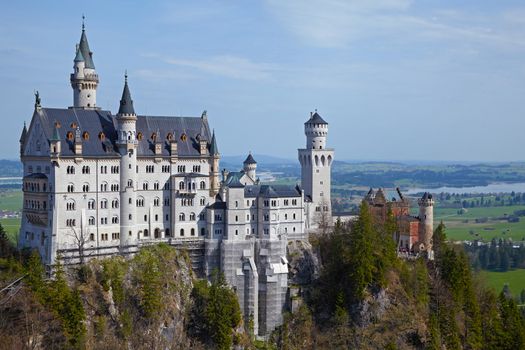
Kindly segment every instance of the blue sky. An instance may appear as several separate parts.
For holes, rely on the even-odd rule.
[[[303,123],[314,108],[331,124],[328,144],[336,148],[336,158],[359,160],[477,160],[488,161],[525,160],[525,4],[521,1],[376,0],[356,1],[346,0],[188,1],[93,1],[13,1],[5,3],[0,14],[0,116],[1,158],[17,158],[19,134],[24,120],[29,122],[33,108],[33,90],[39,90],[45,107],[67,107],[73,103],[69,81],[75,45],[80,37],[82,13],[86,15],[86,30],[100,80],[97,102],[102,108],[116,112],[123,85],[123,72],[127,69],[136,111],[140,114],[161,115],[199,115],[206,108],[212,126],[216,129],[221,153],[228,155],[244,154],[250,151],[294,159],[298,148],[304,146]]]

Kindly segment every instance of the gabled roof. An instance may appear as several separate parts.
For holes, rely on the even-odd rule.
[[[115,144],[117,139],[116,124],[116,118],[109,111],[71,108],[67,109],[43,108],[34,114],[34,118],[39,118],[46,137],[50,140],[56,136],[62,143],[61,155],[66,156],[74,156],[73,143],[65,137],[70,130],[75,135],[75,130],[71,127],[73,123],[77,125],[82,133],[86,132],[90,135],[88,139],[83,139],[83,147],[82,152],[84,156],[119,157],[118,149]],[[162,156],[170,156],[169,144],[166,135],[170,132],[177,141],[177,151],[179,156],[200,156],[200,149],[196,137],[201,131],[201,117],[175,117],[137,116],[136,127],[137,132],[143,135],[142,141],[138,139],[137,156],[155,156],[155,143],[150,136],[158,130],[163,130],[163,139],[158,141],[163,142]],[[55,136],[56,122],[60,126],[56,131]],[[105,134],[103,138],[99,137],[101,133]],[[210,129],[206,125],[206,130]],[[186,137],[182,137],[183,133]],[[206,137],[210,137],[209,133]]]
[[[88,68],[95,69],[95,68],[92,57],[92,52],[91,52],[89,47],[87,38],[84,27],[83,27],[81,36],[79,44],[79,48],[82,55],[85,61],[85,68]]]
[[[328,124],[316,111],[305,124]]]
[[[244,187],[245,198],[254,198],[260,196],[268,198],[291,197],[301,197],[301,189],[299,186],[279,185],[248,185]]]
[[[249,154],[243,163],[244,164],[257,164],[257,163],[254,159],[251,153],[249,153]]]
[[[27,135],[27,129],[26,124],[24,121],[24,126],[22,131],[21,136],[19,140],[20,143],[24,143],[25,140]]]

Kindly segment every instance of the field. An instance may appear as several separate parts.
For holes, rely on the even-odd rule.
[[[519,296],[520,292],[525,288],[525,269],[517,269],[510,271],[504,272],[482,271],[479,274],[481,278],[488,286],[492,288],[498,293],[501,291],[505,284],[508,284],[510,289],[513,296]]]
[[[0,210],[18,211],[21,210],[22,204],[22,191],[5,191],[0,193]],[[16,218],[7,218],[3,219],[0,219],[0,222],[10,237],[13,242],[15,242],[17,237],[20,225],[20,219]]]
[[[522,217],[520,221],[515,223],[510,223],[504,220],[489,220],[484,223],[475,223],[475,219],[485,217],[492,218],[501,217],[505,215],[512,215],[515,210],[525,210],[525,206],[520,205],[514,206],[503,206],[491,207],[469,208],[467,212],[460,215],[457,213],[458,209],[446,208],[440,208],[437,206],[434,212],[434,223],[436,225],[443,221],[447,228],[447,238],[454,240],[467,240],[482,239],[489,242],[493,237],[501,238],[512,238],[515,242],[525,240],[525,218]]]

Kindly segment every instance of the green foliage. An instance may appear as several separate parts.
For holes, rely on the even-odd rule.
[[[31,254],[28,260],[25,268],[27,276],[26,281],[32,290],[38,295],[42,295],[45,293],[44,286],[44,279],[45,271],[44,267],[41,262],[40,254],[35,250]]]
[[[215,270],[212,276],[212,281],[210,286],[206,281],[195,281],[192,293],[194,300],[194,305],[191,313],[190,324],[194,331],[194,335],[206,342],[210,338],[218,349],[230,349],[233,342],[233,330],[241,323],[241,313],[236,294],[226,283],[223,274]]]
[[[127,261],[122,258],[117,257],[109,259],[105,259],[102,263],[102,280],[101,282],[103,287],[107,292],[111,288],[113,295],[113,299],[117,305],[121,305],[124,301],[125,296],[124,293],[123,283],[124,277],[128,267]]]
[[[1,223],[0,224],[0,258],[6,258],[12,255],[14,251],[14,248],[11,243],[7,234],[7,233]]]
[[[162,294],[163,280],[161,272],[161,262],[155,248],[147,248],[142,250],[133,258],[133,273],[134,279],[138,287],[139,299],[140,306],[146,318],[154,319],[154,318],[158,317],[162,308]]]

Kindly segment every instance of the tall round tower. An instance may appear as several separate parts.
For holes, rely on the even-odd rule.
[[[120,234],[121,248],[123,252],[129,251],[129,246],[134,244],[137,239],[137,232],[135,232],[136,214],[136,195],[137,183],[136,174],[137,152],[136,125],[137,117],[133,107],[133,103],[127,81],[127,75],[125,75],[125,83],[118,113],[116,118],[117,122],[117,143],[121,157],[120,162],[120,181],[121,185],[120,198]]]
[[[246,174],[254,181],[256,181],[256,173],[257,163],[250,152],[249,154],[243,163],[243,169]]]
[[[99,81],[92,58],[93,53],[90,51],[85,31],[85,27],[83,22],[81,38],[76,50],[76,55],[74,61],[74,71],[70,76],[71,87],[72,87],[74,94],[74,102],[73,106],[76,108],[96,108],[96,94]]]
[[[306,148],[297,150],[301,167],[301,182],[306,201],[310,203],[307,215],[307,228],[314,228],[327,225],[331,223],[331,167],[335,151],[331,148],[326,148],[326,140],[328,132],[328,123],[315,111],[304,124],[304,129],[306,137]]]
[[[425,192],[423,196],[418,200],[420,224],[419,229],[419,241],[424,243],[426,251],[432,250],[433,224],[433,209],[434,201],[431,193]]]

